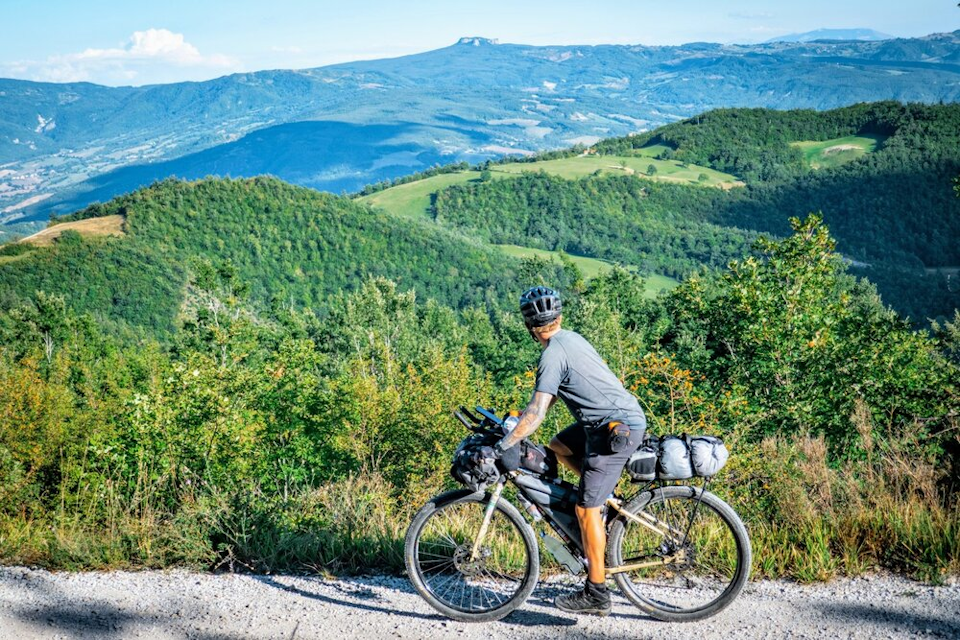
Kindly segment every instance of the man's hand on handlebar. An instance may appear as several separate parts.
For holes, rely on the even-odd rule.
[[[499,461],[500,465],[507,471],[514,471],[518,469],[520,465],[521,449],[519,445],[503,450],[497,442],[497,446],[487,446],[480,448],[479,453],[480,457],[490,460]]]

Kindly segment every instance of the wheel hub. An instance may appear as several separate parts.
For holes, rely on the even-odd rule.
[[[453,555],[454,564],[458,571],[467,576],[473,577],[479,574],[484,569],[486,560],[491,554],[488,548],[481,548],[476,558],[472,558],[472,545],[465,545],[458,546]]]

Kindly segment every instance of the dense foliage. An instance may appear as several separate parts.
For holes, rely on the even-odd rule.
[[[438,192],[433,201],[435,220],[441,224],[457,227],[494,243],[516,244],[607,259],[674,276],[688,275],[703,265],[718,267],[747,250],[753,234],[733,228],[725,228],[709,222],[707,212],[716,208],[723,191],[649,182],[630,176],[593,176],[573,181],[541,173],[526,173],[519,178],[454,186]]]
[[[292,306],[259,304],[240,268],[201,260],[184,266],[188,280],[177,329],[167,347],[148,339],[136,345],[105,334],[89,314],[71,311],[69,290],[60,296],[39,292],[0,314],[0,559],[62,567],[153,566],[183,565],[267,570],[400,568],[403,531],[411,513],[425,498],[449,484],[448,459],[464,431],[448,414],[458,403],[516,408],[529,396],[538,349],[526,334],[518,316],[485,304],[455,310],[375,277],[339,296],[322,317]],[[934,341],[883,309],[871,287],[848,276],[819,220],[810,218],[785,242],[758,244],[758,253],[724,270],[692,278],[658,300],[644,299],[641,279],[620,269],[585,283],[570,263],[560,275],[536,262],[525,263],[508,286],[514,291],[531,282],[562,278],[567,324],[586,335],[641,399],[654,432],[720,432],[735,451],[730,469],[713,486],[740,509],[752,530],[758,574],[816,579],[881,565],[932,578],[960,568],[960,523],[945,450],[956,441],[959,371]],[[557,406],[538,436],[547,438],[570,418]]]
[[[602,141],[595,146],[599,153],[624,154],[653,145],[671,159],[706,165],[747,178],[747,188],[721,191],[653,184],[638,177],[596,177],[568,182],[545,176],[527,176],[523,181],[503,181],[450,187],[436,195],[434,206],[437,219],[500,241],[562,250],[618,260],[676,275],[688,275],[698,263],[716,266],[742,254],[743,243],[757,232],[783,236],[789,232],[788,219],[819,210],[837,237],[840,253],[856,261],[860,272],[876,282],[886,302],[921,325],[928,318],[949,318],[960,305],[960,290],[936,269],[960,266],[960,201],[953,192],[953,180],[960,170],[960,105],[907,105],[883,101],[824,112],[753,109],[720,109],[637,136]],[[828,169],[813,170],[805,165],[801,151],[789,143],[807,140],[825,140],[855,134],[881,136],[882,148],[855,161]]]

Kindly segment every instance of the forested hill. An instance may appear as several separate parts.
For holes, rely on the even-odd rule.
[[[838,250],[852,261],[856,271],[877,283],[886,302],[913,320],[951,316],[960,303],[956,270],[960,263],[960,202],[952,186],[960,171],[960,105],[923,105],[880,102],[821,112],[807,110],[721,109],[639,135],[600,141],[593,150],[620,165],[624,157],[638,156],[708,167],[742,177],[747,187],[725,190],[651,184],[657,175],[589,176],[574,182],[540,174],[527,176],[524,181],[494,181],[453,186],[434,195],[434,214],[440,222],[481,234],[494,242],[509,242],[618,260],[682,277],[696,263],[716,266],[743,253],[744,239],[758,232],[782,236],[789,232],[788,218],[820,211],[838,241]]]
[[[960,170],[960,105],[903,105],[884,101],[825,112],[742,109],[713,111],[645,134],[601,141],[586,154],[577,151],[557,152],[522,163],[486,164],[481,172],[462,165],[368,189],[381,211],[361,202],[293,186],[276,179],[165,181],[58,221],[119,216],[125,236],[92,238],[64,232],[49,249],[25,243],[0,248],[0,301],[8,307],[40,290],[64,294],[75,309],[95,313],[100,319],[167,334],[174,325],[189,279],[207,265],[234,271],[260,305],[281,301],[322,309],[331,295],[356,286],[366,275],[381,275],[454,307],[510,299],[518,287],[519,262],[491,244],[563,252],[625,264],[645,274],[662,274],[682,279],[704,268],[723,268],[730,260],[744,257],[759,234],[789,234],[788,218],[821,211],[851,269],[875,282],[886,303],[921,326],[929,319],[949,319],[960,305],[956,269],[960,264],[960,202],[952,188]]]
[[[457,307],[482,301],[486,296],[504,294],[515,262],[503,254],[429,224],[393,219],[347,199],[287,184],[269,177],[244,180],[209,179],[197,182],[165,181],[102,205],[91,206],[66,220],[115,215],[124,216],[124,237],[90,238],[66,231],[52,247],[35,248],[30,244],[5,245],[0,256],[0,294],[8,307],[40,290],[64,296],[73,308],[119,326],[140,327],[157,336],[172,330],[190,277],[213,268],[224,272],[251,289],[250,297],[261,305],[274,303],[321,308],[330,295],[354,289],[367,276],[384,276],[420,293]]]

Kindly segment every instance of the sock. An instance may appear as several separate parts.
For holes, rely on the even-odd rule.
[[[586,583],[587,589],[588,591],[592,591],[598,593],[605,593],[607,590],[607,586],[605,582],[597,583],[592,582],[588,579]]]

